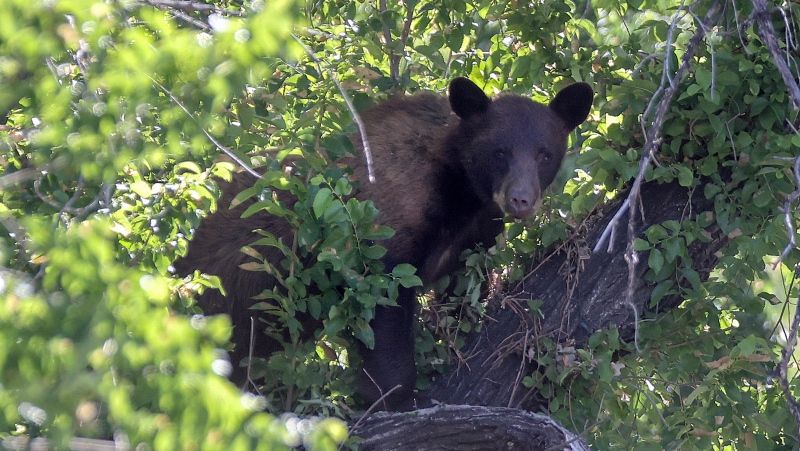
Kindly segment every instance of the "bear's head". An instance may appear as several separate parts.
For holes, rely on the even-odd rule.
[[[457,78],[451,81],[449,88],[449,100],[452,111],[461,119],[456,133],[451,136],[451,143],[458,151],[475,195],[485,201],[494,200],[504,213],[520,219],[532,216],[538,210],[543,190],[552,183],[559,169],[566,150],[568,134],[587,118],[593,99],[593,91],[587,83],[575,83],[562,89],[547,106],[518,95],[506,94],[491,99],[473,82],[465,78]]]

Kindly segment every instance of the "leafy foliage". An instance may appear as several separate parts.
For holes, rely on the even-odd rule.
[[[373,225],[375,207],[349,198],[352,187],[343,168],[329,163],[351,151],[352,115],[338,89],[339,84],[360,110],[382,97],[427,89],[442,92],[452,76],[468,76],[488,92],[513,91],[546,103],[552,93],[574,80],[595,85],[597,98],[591,120],[573,138],[574,145],[535,225],[514,223],[492,249],[464,255],[465,272],[438,284],[419,325],[418,362],[425,372],[446,371],[451,350],[459,348],[485,308],[481,284],[500,276],[510,287],[534,267],[537,258],[570,239],[594,209],[618,198],[637,176],[651,99],[676,68],[709,5],[662,1],[572,3],[562,0],[531,3],[504,1],[370,2],[207,1],[179,10],[157,2],[37,1],[6,0],[0,4],[0,190],[0,262],[0,338],[0,435],[43,435],[63,446],[73,436],[106,437],[123,432],[132,443],[147,442],[154,448],[269,449],[305,443],[330,450],[346,438],[342,421],[273,417],[278,412],[339,417],[350,414],[353,373],[346,356],[356,340],[370,344],[369,320],[376,304],[392,302],[398,287],[419,284],[412,267],[382,274],[380,241],[392,232]],[[782,204],[795,188],[791,170],[800,140],[786,125],[798,122],[781,77],[750,18],[751,4],[736,4],[706,35],[665,117],[662,146],[643,178],[660,183],[675,181],[714,200],[714,210],[652,227],[633,244],[649,266],[645,279],[657,287],[636,344],[622,342],[616,329],[596,333],[585,350],[541,340],[529,356],[543,368],[522,380],[546,402],[550,414],[601,449],[797,449],[798,437],[783,396],[767,382],[785,339],[782,327],[798,296],[795,281],[796,249],[771,269],[787,242]],[[289,275],[259,300],[291,334],[284,353],[252,367],[273,382],[258,396],[240,393],[223,378],[229,368],[223,351],[231,326],[225,317],[204,317],[192,301],[194,291],[219,288],[218,280],[198,274],[185,281],[170,277],[170,266],[205,213],[221,207],[215,178],[227,178],[243,164],[260,168],[263,180],[236,198],[286,218],[295,229],[295,243],[283,243],[265,233],[258,244],[281,248]],[[708,282],[691,269],[687,247],[707,241],[715,226],[729,239]],[[308,312],[323,323],[312,342],[303,341],[294,312]],[[661,299],[676,295],[685,300],[679,309],[659,313]],[[791,36],[797,24],[775,20],[775,26]],[[794,17],[796,3],[780,6],[785,17]],[[247,269],[275,272],[266,261]],[[787,55],[796,61],[797,49],[788,41]]]

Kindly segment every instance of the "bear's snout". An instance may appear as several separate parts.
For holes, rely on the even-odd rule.
[[[507,180],[499,190],[494,194],[493,199],[504,213],[517,219],[525,219],[536,214],[541,204],[541,191],[538,187],[538,181],[534,180],[520,180],[512,178]]]
[[[537,211],[541,203],[538,195],[529,189],[524,189],[521,187],[513,187],[508,192],[506,206],[507,213],[519,219],[523,219],[534,215]]]
[[[536,214],[541,204],[541,193],[539,168],[534,155],[520,152],[514,156],[508,167],[508,171],[503,178],[499,187],[493,195],[493,199],[504,213],[517,219],[525,219]]]

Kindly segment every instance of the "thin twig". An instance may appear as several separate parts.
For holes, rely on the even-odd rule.
[[[373,160],[370,146],[366,131],[366,126],[357,111],[351,99],[345,90],[339,82],[335,72],[330,72],[331,78],[344,100],[358,128],[367,165],[368,180],[373,184],[376,180],[373,167]],[[320,74],[324,73],[321,66],[321,61],[314,55],[313,51],[294,34],[292,34],[293,39],[302,47],[307,54],[315,63]]]
[[[638,340],[640,314],[633,300],[636,284],[635,272],[639,261],[638,254],[634,247],[635,235],[636,215],[634,209],[635,204],[641,206],[640,192],[646,170],[661,144],[661,129],[670,104],[679,87],[681,79],[689,68],[697,48],[720,10],[719,4],[716,0],[711,6],[706,16],[689,42],[682,59],[681,64],[673,76],[665,84],[664,77],[658,91],[663,93],[659,100],[650,129],[645,133],[646,139],[642,159],[640,160],[639,171],[628,195],[620,208],[605,228],[594,248],[593,252],[599,252],[606,240],[608,240],[607,252],[613,252],[614,236],[616,229],[624,214],[629,211],[627,229],[627,244],[624,257],[628,267],[628,282],[626,290],[624,303],[633,310],[634,320],[634,342],[637,351],[641,352]],[[646,130],[645,122],[650,105],[642,116],[642,129]]]
[[[251,371],[253,358],[255,337],[255,317],[251,316],[250,319],[250,332],[249,341],[248,358],[246,370],[246,385],[252,386],[257,392],[258,390],[257,384],[253,380],[251,376]],[[241,362],[233,362],[234,365],[239,365]]]
[[[639,170],[627,198],[606,227],[594,247],[593,252],[599,252],[608,240],[608,252],[613,252],[614,237],[617,227],[623,216],[630,208],[632,203],[637,202],[641,186],[643,182],[645,172],[661,142],[660,132],[668,109],[672,99],[678,90],[678,83],[667,82],[671,85],[664,90],[664,95],[660,100],[650,129],[646,134],[646,140],[643,155],[640,161]],[[690,63],[700,42],[705,37],[702,25],[691,39],[682,58],[682,62],[672,79],[676,81],[680,80],[689,68]],[[719,2],[715,0],[703,21],[706,29],[711,24],[720,10]]]
[[[393,81],[397,82],[399,79],[399,67],[401,60],[401,55],[396,54],[392,44],[393,40],[389,26],[384,20],[383,27],[385,46],[389,48],[390,75]],[[405,5],[407,9],[403,27],[399,41],[401,45],[401,49],[405,54],[405,49],[410,33],[414,12],[414,8],[406,3]],[[386,0],[379,0],[379,6],[381,13],[385,13],[387,10]]]
[[[172,9],[168,9],[168,13],[179,19],[184,21],[193,26],[208,32],[212,31],[212,27],[207,23],[195,18],[188,14],[184,12],[178,10]]]
[[[800,425],[800,405],[793,395],[790,389],[788,379],[788,370],[789,362],[793,355],[797,337],[798,327],[800,327],[800,308],[796,308],[795,312],[785,346],[782,350],[782,358],[777,367],[770,376],[770,378],[777,376],[779,384],[789,405],[789,409],[798,425]],[[798,305],[800,305],[800,298],[798,298]]]
[[[664,68],[661,75],[661,80],[659,86],[651,97],[645,110],[641,116],[640,122],[643,136],[648,136],[648,131],[646,125],[649,120],[650,114],[654,107],[658,105],[663,96],[667,85],[674,88],[675,83],[668,77],[671,71],[670,67],[674,38],[674,31],[678,23],[687,13],[685,12],[682,14],[676,14],[673,19],[668,29],[666,43],[663,56]],[[677,12],[683,12],[685,0],[682,0]]]
[[[525,335],[523,342],[523,347],[522,358],[520,359],[520,363],[509,399],[506,407],[511,408],[517,389],[519,386],[523,376],[525,367],[525,363],[527,358],[527,348],[531,329],[527,329]]]
[[[592,430],[596,427],[605,422],[610,420],[607,418],[597,421],[593,424],[587,427],[584,431],[579,434],[573,434],[573,437],[571,439],[553,446],[544,449],[543,451],[560,451],[574,448],[566,448],[571,444],[581,440]]]
[[[153,83],[160,89],[169,96],[172,101],[177,105],[197,124],[201,131],[206,137],[210,141],[220,150],[226,154],[230,158],[238,165],[255,178],[260,179],[264,179],[261,175],[236,155],[233,151],[222,144],[208,132],[203,128],[199,121],[177,97],[168,89],[152,77],[148,76]]]
[[[657,403],[655,401],[646,391],[639,387],[623,380],[618,380],[618,382],[631,388],[638,391],[645,396],[652,405],[655,411],[661,420],[665,427],[669,429],[669,425],[666,421],[658,407]]]
[[[407,44],[410,34],[412,23],[414,16],[414,11],[413,7],[408,6],[406,2],[407,12],[406,16],[404,20],[404,26],[401,35],[401,42],[404,48]]]
[[[379,406],[383,403],[383,400],[395,391],[401,388],[402,386],[398,384],[391,389],[385,393],[368,408],[366,412],[362,415],[350,429],[350,431],[356,430],[369,415]],[[369,373],[364,369],[364,373],[379,387],[375,381]],[[344,441],[338,449],[340,450],[343,449]]]
[[[733,16],[736,23],[736,27],[739,38],[741,44],[741,48],[744,50],[747,55],[751,55],[753,53],[748,47],[743,37],[742,30],[745,29],[744,24],[739,24],[739,15],[735,12],[740,11],[736,5],[736,0],[731,0],[733,7],[734,12]]]
[[[797,185],[797,189],[792,193],[787,196],[783,206],[784,220],[788,235],[789,242],[781,253],[779,257],[773,264],[773,269],[776,269],[779,264],[786,258],[791,250],[797,248],[796,235],[794,228],[794,222],[792,218],[792,205],[800,196],[800,157],[796,157],[794,165],[794,174]]]
[[[684,14],[676,14],[673,19],[668,28],[667,37],[664,53],[664,69],[662,73],[662,81],[661,86],[663,89],[665,80],[669,82],[670,86],[674,85],[673,79],[668,79],[671,69],[671,56],[674,45],[674,32],[678,24],[688,13],[685,9],[685,0],[682,0],[680,6],[679,4],[677,12],[681,12]],[[647,110],[648,112],[653,103],[652,98]],[[643,132],[647,133],[644,129]]]
[[[399,57],[394,52],[390,28],[386,22],[383,20],[384,45],[389,49],[390,71],[391,78],[396,82],[399,77]],[[386,0],[379,0],[380,13],[385,13],[387,9]],[[385,14],[380,15],[385,18]]]
[[[169,8],[174,9],[179,9],[187,11],[200,12],[210,12],[239,17],[243,16],[242,11],[224,8],[214,5],[205,3],[181,0],[144,0],[144,3],[161,9]]]

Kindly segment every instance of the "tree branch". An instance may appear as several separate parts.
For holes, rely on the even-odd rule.
[[[540,338],[545,337],[563,344],[563,348],[584,345],[595,331],[614,327],[619,329],[621,340],[630,340],[634,334],[635,315],[621,294],[629,287],[629,267],[622,253],[588,253],[589,259],[581,258],[582,249],[591,249],[620,205],[609,207],[595,215],[572,241],[549,256],[528,275],[516,289],[502,300],[490,300],[481,331],[467,334],[462,352],[465,362],[450,374],[434,380],[431,385],[430,397],[441,402],[448,403],[512,407],[534,411],[543,408],[533,392],[513,387],[521,368],[524,375],[535,374],[537,366],[530,357]],[[669,220],[683,220],[688,207],[697,216],[713,210],[713,200],[706,199],[701,188],[691,191],[675,182],[667,184],[651,182],[642,184],[642,197],[650,200],[642,206],[644,220],[636,222],[635,235],[640,237],[649,226]],[[712,241],[691,243],[688,247],[688,260],[704,281],[717,261],[716,253],[727,241],[717,226],[708,229]],[[647,266],[638,264],[635,268],[632,302],[639,313],[647,309],[656,284],[643,279]],[[526,301],[532,299],[541,300],[541,320],[526,310]],[[660,308],[673,307],[683,302],[679,293],[662,299]],[[678,280],[678,285],[687,285],[686,280]],[[628,221],[623,214],[620,220]]]
[[[786,344],[781,352],[782,358],[771,377],[777,376],[779,384],[789,405],[789,409],[798,425],[800,425],[800,405],[792,393],[789,385],[788,374],[788,370],[789,362],[793,356],[797,338],[798,329],[800,326],[800,308],[796,308],[787,339]],[[800,305],[800,297],[798,297],[798,305]]]
[[[359,136],[361,140],[367,166],[368,179],[371,183],[375,182],[373,158],[364,122],[358,113],[350,97],[338,80],[334,71],[330,72],[331,78],[337,88],[353,118],[359,131]],[[292,34],[293,39],[300,45],[316,65],[317,69],[320,74],[325,73],[322,69],[321,62],[314,54],[312,50],[294,34]]]
[[[167,88],[153,78],[148,76],[153,83],[166,94],[167,94],[174,103],[197,124],[201,131],[208,140],[229,157],[238,165],[255,178],[260,179],[264,178],[248,164],[240,158],[230,149],[225,146],[221,143],[207,131],[204,129],[198,120],[178,98]]]
[[[144,0],[144,3],[160,9],[178,9],[193,12],[209,12],[240,17],[244,15],[241,11],[221,7],[211,4],[181,0]]]
[[[800,308],[796,308],[795,313],[789,331],[786,342],[781,352],[782,359],[769,377],[777,379],[789,406],[790,411],[794,417],[797,424],[800,425],[800,404],[790,391],[788,372],[789,363],[794,353],[800,321]],[[783,207],[784,219],[789,241],[777,260],[773,265],[774,270],[787,257],[790,251],[797,248],[796,235],[792,213],[798,210],[791,207],[800,197],[800,157],[796,157],[794,164],[794,175],[797,188],[787,196]],[[790,123],[789,127],[800,137],[800,132]],[[798,298],[798,305],[800,305],[800,298]]]
[[[585,442],[545,415],[508,408],[454,405],[450,406],[439,406],[408,413],[376,413],[367,418],[353,431],[353,435],[365,438],[359,445],[361,451],[390,449],[402,451],[416,451],[421,449],[452,450],[484,450],[509,449],[526,451],[570,450],[575,451],[590,450]]]
[[[754,7],[753,15],[754,19],[758,24],[758,34],[762,40],[767,46],[774,62],[787,88],[795,110],[800,110],[800,88],[796,80],[784,59],[779,48],[778,39],[770,17],[770,13],[764,0],[751,0]]]
[[[593,249],[596,254],[608,242],[607,252],[613,252],[614,236],[621,217],[634,205],[639,201],[639,193],[646,169],[661,143],[660,133],[666,113],[671,102],[679,87],[679,82],[690,66],[690,62],[694,55],[700,42],[705,35],[705,30],[709,28],[714,22],[721,9],[718,1],[714,1],[699,28],[690,41],[683,56],[681,64],[673,77],[667,80],[663,79],[661,85],[652,98],[651,102],[659,97],[662,90],[665,94],[661,98],[656,109],[656,113],[649,131],[647,131],[643,155],[640,161],[639,170],[627,198],[610,222]],[[645,122],[650,105],[642,116],[643,130],[646,130]]]

